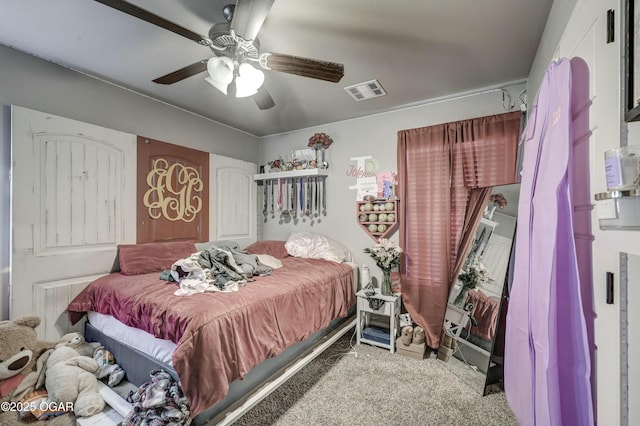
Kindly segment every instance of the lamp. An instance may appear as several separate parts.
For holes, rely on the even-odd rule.
[[[264,73],[247,63],[241,63],[238,68],[238,74],[236,77],[236,97],[247,97],[256,94],[258,89],[261,87],[264,81]]]
[[[232,82],[234,75],[234,65],[232,60],[227,57],[216,57],[214,56],[207,61],[207,70],[210,76],[205,79],[217,89],[226,95],[227,93],[227,86]]]
[[[246,97],[256,94],[258,89],[261,87],[264,81],[264,74],[259,70],[247,63],[242,63],[236,68],[232,59],[225,57],[214,57],[208,59],[207,68],[209,75],[205,80],[224,94],[233,94],[237,97]],[[235,86],[230,89],[228,93],[229,85]]]

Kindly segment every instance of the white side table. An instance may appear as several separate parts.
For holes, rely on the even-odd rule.
[[[445,317],[445,324],[446,328],[456,339],[459,338],[461,332],[467,325],[469,321],[469,312],[452,304],[448,304],[447,307]]]
[[[361,342],[389,349],[391,353],[395,353],[395,339],[397,334],[398,318],[400,311],[400,299],[399,295],[383,296],[376,288],[376,293],[372,296],[367,296],[363,290],[356,292],[357,300],[357,322],[356,326],[357,344],[360,344]],[[390,329],[389,344],[387,344],[366,338],[362,336],[363,329],[369,324],[369,317],[371,313],[377,314],[383,316],[387,316],[389,320]],[[369,305],[369,298],[377,299],[384,302],[379,309],[372,309]]]

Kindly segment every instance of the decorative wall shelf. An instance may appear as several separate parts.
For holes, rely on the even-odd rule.
[[[328,169],[310,168],[312,169],[307,169],[287,171],[264,173],[254,175],[254,181],[259,181],[281,179],[291,178],[308,177],[324,177],[328,176]]]
[[[260,182],[262,197],[263,213],[265,221],[270,217],[275,218],[291,219],[314,218],[327,215],[326,178],[328,174],[327,169],[312,168],[308,169],[256,174],[254,176],[254,181]]]
[[[386,238],[394,232],[398,226],[398,209],[400,200],[387,200],[382,199],[371,201],[357,201],[356,219],[364,231],[376,242],[381,238]],[[380,215],[384,215],[383,220],[380,220]],[[390,219],[389,215],[392,215]]]

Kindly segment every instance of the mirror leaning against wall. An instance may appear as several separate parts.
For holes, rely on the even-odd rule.
[[[461,270],[451,290],[445,318],[445,348],[448,341],[451,349],[441,348],[438,358],[445,362],[446,366],[466,383],[483,395],[501,390],[504,341],[504,317],[506,313],[506,284],[509,280],[509,267],[515,234],[517,212],[520,184],[495,186],[476,230],[474,239],[467,253]]]

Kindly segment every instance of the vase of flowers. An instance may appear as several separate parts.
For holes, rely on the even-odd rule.
[[[468,291],[488,282],[490,279],[490,274],[483,263],[478,260],[475,260],[471,263],[457,276],[462,285],[460,291],[454,300],[453,304],[458,307],[463,308],[466,302]]]
[[[504,197],[502,193],[492,194],[490,197],[486,207],[485,208],[484,217],[491,220],[496,209],[497,208],[503,209],[507,205],[507,201],[505,197]]]
[[[373,247],[364,249],[365,253],[369,254],[376,264],[382,271],[383,275],[381,283],[381,295],[391,295],[391,270],[399,265],[399,260],[402,249],[393,242],[382,237]]]
[[[316,163],[318,168],[322,168],[324,169],[328,168],[328,164],[325,160],[325,150],[329,148],[333,142],[331,137],[325,133],[315,133],[309,140],[308,147],[316,149]]]

